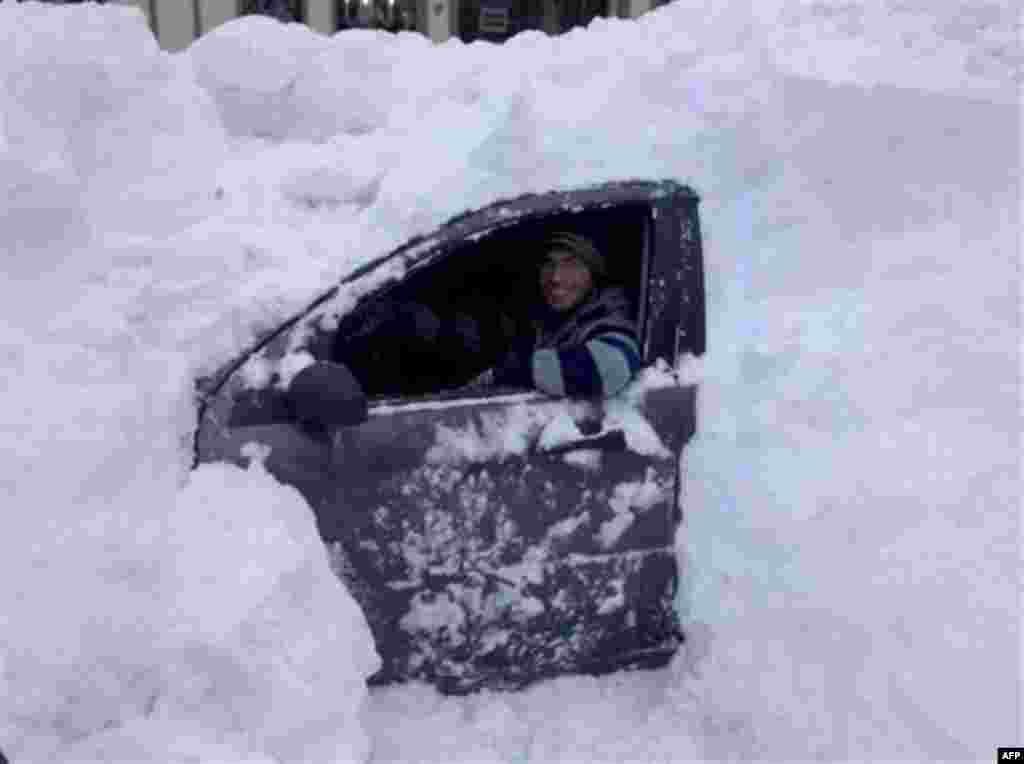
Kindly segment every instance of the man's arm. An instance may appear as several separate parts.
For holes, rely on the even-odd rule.
[[[534,350],[527,344],[521,343],[513,347],[493,373],[493,383],[499,386],[532,387],[553,396],[566,397],[610,397],[622,390],[641,368],[641,358],[636,337],[630,332],[619,328],[600,332],[581,344],[567,346],[559,349],[547,348]]]
[[[639,345],[635,336],[625,331],[603,331],[581,344],[568,346],[560,349],[539,349],[533,352],[530,362],[530,371],[533,383],[537,389],[554,396],[582,397],[610,397],[624,389],[642,366]]]

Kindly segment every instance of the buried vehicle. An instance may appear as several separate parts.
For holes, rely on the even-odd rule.
[[[516,688],[541,677],[665,665],[683,640],[673,605],[678,579],[673,537],[680,522],[680,452],[695,430],[696,388],[680,379],[679,360],[705,352],[702,254],[695,193],[673,181],[630,181],[515,198],[458,216],[436,230],[361,268],[211,378],[200,380],[195,462],[262,460],[269,472],[301,492],[313,510],[333,566],[365,613],[383,664],[370,683],[418,679],[455,694],[482,688]],[[554,398],[534,390],[466,385],[503,355],[512,329],[537,298],[538,243],[554,230],[585,234],[605,256],[607,279],[627,292],[638,330],[643,367],[624,390],[609,398]],[[455,362],[439,362],[429,337],[382,332],[384,309],[413,300],[448,320],[469,316],[482,328],[474,352]]]

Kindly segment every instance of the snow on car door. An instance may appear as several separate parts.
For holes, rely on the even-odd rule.
[[[676,650],[678,636],[672,605],[677,577],[673,547],[679,423],[651,416],[670,390],[679,390],[674,374],[650,368],[625,394],[605,403],[554,400],[534,394],[376,405],[365,424],[336,431],[331,460],[339,483],[336,503],[321,508],[320,524],[341,574],[365,610],[384,662],[381,679],[422,678],[459,692],[481,684],[516,686],[541,676],[663,662]]]
[[[681,384],[672,368],[683,350],[700,355],[704,345],[702,264],[695,194],[671,183],[634,188],[628,184],[567,195],[529,197],[450,222],[436,237],[411,243],[353,276],[203,385],[195,461],[249,461],[243,450],[251,441],[269,447],[264,464],[277,478],[300,489],[313,509],[338,571],[364,609],[384,662],[379,679],[421,678],[453,691],[521,684],[542,676],[578,671],[595,673],[631,665],[655,666],[668,660],[680,642],[672,606],[677,574],[673,543],[678,521],[678,457],[695,424],[695,389]],[[371,400],[369,420],[317,438],[298,424],[288,401],[289,380],[304,364],[328,360],[342,321],[420,268],[421,273],[492,230],[532,225],[527,218],[564,210],[573,199],[585,202],[622,240],[607,240],[625,284],[634,284],[644,359],[649,365],[627,390],[607,401],[554,400],[529,391],[457,397],[441,390],[429,399]],[[632,214],[611,220],[617,204],[637,204],[645,217],[641,233]],[[642,257],[630,236],[643,237]]]

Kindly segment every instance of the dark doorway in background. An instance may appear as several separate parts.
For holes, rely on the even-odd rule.
[[[606,2],[602,0],[561,0],[557,4],[561,6],[560,31],[564,33],[577,26],[587,26],[595,17],[606,15]]]
[[[525,30],[545,30],[551,33],[564,33],[577,26],[585,26],[597,16],[605,16],[607,12],[607,0],[461,0],[459,5],[458,36],[464,42],[483,40],[500,43]]]
[[[417,0],[336,0],[335,9],[337,30],[357,28],[374,28],[395,33],[401,31],[414,31],[418,30],[417,15]]]
[[[302,0],[243,0],[240,7],[241,15],[257,14],[271,16],[283,22],[300,22],[304,21],[303,5]]]

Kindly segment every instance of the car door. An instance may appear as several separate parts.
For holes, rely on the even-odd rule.
[[[244,442],[268,444],[267,466],[301,490],[312,506],[335,568],[364,610],[384,664],[376,680],[423,679],[455,693],[482,687],[507,687],[566,672],[603,672],[626,666],[661,665],[675,652],[681,638],[672,605],[678,580],[673,539],[679,522],[679,454],[695,427],[695,389],[681,384],[674,367],[681,352],[703,352],[700,246],[694,195],[684,190],[645,198],[644,231],[633,256],[642,259],[637,310],[646,367],[627,390],[608,400],[553,399],[533,391],[509,390],[370,400],[367,422],[317,435],[282,423],[287,417],[273,393],[243,393],[241,382],[207,416],[234,424],[205,439],[206,458],[238,459]],[[308,321],[279,334],[262,356],[270,359],[301,343],[295,335],[309,335]]]

